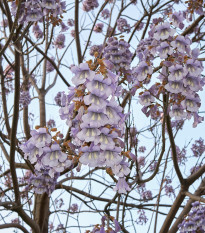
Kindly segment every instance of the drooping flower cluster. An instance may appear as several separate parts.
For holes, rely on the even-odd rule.
[[[119,18],[117,21],[117,28],[122,34],[124,32],[129,33],[131,29],[131,28],[130,24],[128,24],[126,19],[122,18]]]
[[[38,24],[34,24],[32,28],[32,32],[33,32],[35,37],[37,38],[35,39],[39,39],[43,38],[43,33]]]
[[[36,188],[34,190],[38,192],[38,193],[46,191],[50,194],[54,188],[54,185],[59,174],[61,172],[66,168],[70,167],[72,164],[71,160],[69,160],[67,154],[61,151],[60,145],[56,141],[52,139],[51,135],[46,128],[40,128],[37,130],[31,130],[31,138],[24,144],[20,145],[20,147],[25,154],[25,159],[27,159],[33,164],[35,164],[36,175],[33,175],[29,182]],[[42,178],[42,173],[44,174],[44,178]]]
[[[27,107],[30,103],[31,101],[31,97],[29,91],[22,91],[20,94],[20,96],[19,103],[21,107]]]
[[[181,233],[193,233],[197,232],[204,233],[205,231],[205,206],[199,202],[197,201],[193,203],[192,202],[192,206],[191,210],[188,215],[182,222],[178,227],[180,232]]]
[[[140,61],[139,65],[133,69],[133,90],[138,90],[142,85],[149,84],[153,71],[153,61],[157,54],[162,59],[159,79],[162,83],[157,83],[149,89],[147,87],[144,92],[140,93],[139,101],[144,107],[142,111],[146,113],[148,109],[153,110],[153,109],[158,110],[159,109],[155,104],[160,94],[164,94],[169,93],[169,115],[177,120],[194,118],[193,128],[204,119],[198,116],[198,110],[200,106],[200,98],[197,92],[202,90],[205,83],[205,79],[200,76],[203,70],[202,63],[197,60],[199,53],[199,49],[190,49],[191,41],[188,36],[184,36],[180,35],[174,36],[175,30],[168,21],[164,23],[155,19],[156,23],[149,32],[149,38],[141,42],[141,43],[137,51]],[[170,14],[170,19],[175,27],[183,28],[183,24],[184,18],[182,13],[173,12],[175,13]]]
[[[83,10],[87,12],[91,11],[92,9],[93,11],[95,7],[96,9],[99,5],[98,0],[83,0],[83,4],[82,2],[83,6]]]
[[[53,65],[48,61],[47,60],[46,67],[46,72],[50,73],[51,72],[55,69]],[[51,57],[51,59],[54,63],[55,58],[53,57]]]
[[[50,16],[46,18],[52,22],[52,23],[57,24],[55,23],[60,22],[62,21],[58,17],[64,13],[66,8],[66,2],[61,0],[26,0],[21,3],[20,10],[19,18],[18,20],[20,24],[31,22],[37,22],[42,21],[43,17],[48,16]],[[11,6],[11,11],[14,16],[16,15],[18,4],[17,6],[16,1],[12,1]]]
[[[65,47],[65,35],[63,34],[59,34],[55,39],[53,43],[56,49],[61,49]]]
[[[121,39],[121,40],[118,41],[117,38],[113,37],[112,37],[107,40],[107,45],[104,49],[103,57],[107,60],[113,63],[114,67],[113,65],[112,71],[116,72],[120,71],[122,73],[126,73],[129,71],[132,57],[132,54],[129,49],[130,45],[125,41]]]
[[[118,104],[115,99],[117,92],[117,85],[118,77],[105,67],[102,61],[100,68],[96,73],[90,69],[87,63],[83,63],[78,66],[71,67],[71,71],[76,75],[72,79],[73,84],[77,87],[71,87],[69,95],[67,95],[63,102],[64,102],[63,106],[60,110],[60,116],[62,120],[66,119],[68,124],[71,129],[72,142],[80,153],[80,163],[91,167],[106,166],[112,168],[112,172],[120,178],[115,189],[120,193],[124,193],[130,189],[124,178],[130,171],[128,167],[128,163],[122,158],[121,154],[123,143],[120,138],[123,132],[125,116],[122,112],[122,108]]]

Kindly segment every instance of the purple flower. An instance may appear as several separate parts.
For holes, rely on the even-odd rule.
[[[42,11],[39,9],[29,9],[27,12],[26,20],[28,21],[35,22],[39,21],[43,16]]]
[[[112,92],[112,87],[110,86],[111,82],[111,79],[108,78],[104,79],[105,78],[101,75],[97,74],[96,76],[95,74],[93,81],[88,83],[87,84],[86,86],[89,91],[93,94],[102,98],[106,98],[109,97]]]
[[[59,34],[56,38],[53,43],[55,45],[56,49],[61,49],[65,47],[65,43],[64,45],[65,41],[65,35],[63,34]]]
[[[178,80],[182,80],[184,76],[185,77],[187,75],[188,71],[185,69],[184,69],[182,65],[181,65],[175,64],[177,65],[174,65],[170,67],[169,66],[170,75],[168,77],[169,80],[173,81]]]
[[[205,151],[205,147],[204,140],[201,138],[200,137],[197,141],[196,139],[194,144],[192,144],[192,148],[191,149],[195,157],[200,157]]]
[[[87,164],[91,167],[95,167],[103,165],[103,163],[105,159],[100,152],[100,150],[99,146],[95,146],[91,147],[85,146],[87,147],[83,147],[81,151],[83,152],[83,153],[79,160],[82,164],[87,165]]]
[[[108,119],[105,113],[104,113],[105,111],[101,109],[96,110],[95,107],[91,106],[88,109],[88,113],[82,116],[84,117],[82,117],[83,123],[84,123],[88,125],[89,123],[91,127],[99,127],[103,126],[107,124]]]
[[[184,26],[183,21],[184,21],[184,17],[182,13],[180,12],[175,12],[171,14],[170,13],[169,19],[170,17],[170,21],[172,21],[173,25],[176,27],[178,27],[182,30]]]
[[[42,0],[41,6],[44,8],[49,9],[49,10],[56,9],[57,5],[56,7],[56,1],[52,0]]]
[[[171,48],[170,46],[167,42],[163,42],[160,44],[161,45],[157,47],[157,51],[159,52],[159,55],[161,59],[164,59],[168,57],[169,54],[170,56],[173,52],[172,46]]]
[[[157,25],[156,28],[156,32],[154,34],[154,38],[157,40],[164,40],[168,39],[169,36],[173,36],[175,32],[175,30],[170,28],[170,24],[166,22],[167,23],[160,24],[162,25]]]
[[[93,31],[97,33],[101,33],[103,29],[104,25],[103,23],[97,23],[94,27]]]
[[[101,15],[105,20],[109,18],[110,16],[110,11],[107,9],[103,9],[101,13]]]
[[[31,97],[29,91],[22,91],[20,95],[19,103],[21,107],[26,107],[30,104],[31,100]]]
[[[175,94],[182,92],[184,88],[183,85],[182,81],[170,81],[169,83],[165,85],[165,89],[172,93],[176,93]]]
[[[181,104],[183,104],[181,105],[189,111],[192,112],[197,112],[199,108],[200,104],[200,98],[198,97],[187,96],[185,100],[183,100]]]
[[[43,38],[43,33],[38,24],[34,24],[32,28],[32,32],[33,32],[35,37],[37,38],[35,39],[39,39]]]
[[[115,147],[115,148],[108,150],[110,149],[106,149],[106,150],[101,152],[101,156],[105,158],[105,162],[104,164],[112,168],[114,165],[118,165],[122,160],[122,158],[123,157],[119,156],[120,151],[121,153],[121,148],[119,147]]]
[[[91,81],[92,80],[93,80],[95,73],[89,69],[89,67],[87,63],[82,63],[78,66],[73,66],[71,69],[72,73],[76,74],[75,75],[72,79],[73,84],[77,86],[84,83],[86,80],[87,79]]]
[[[180,53],[185,53],[185,51],[189,52],[189,47],[187,46],[189,46],[191,42],[189,38],[187,37],[183,37],[185,36],[178,35],[176,39],[174,40],[176,41],[172,41],[171,44],[172,47],[177,48]]]
[[[180,120],[184,118],[186,118],[187,114],[188,113],[184,112],[184,108],[180,105],[174,105],[173,104],[172,109],[169,113],[169,114],[171,117],[175,117],[176,120]]]
[[[118,136],[116,132],[114,132],[110,133],[110,130],[107,128],[102,128],[99,135],[96,136],[93,140],[95,145],[99,145],[100,147],[100,149],[105,150],[110,150],[114,149],[115,145],[115,141],[114,143],[113,138],[117,138]]]
[[[63,162],[67,159],[67,155],[61,151],[59,144],[52,144],[51,147],[44,147],[43,150],[45,154],[42,159],[41,161],[43,164],[43,165],[52,167],[56,167],[57,166],[59,162]]]
[[[121,33],[125,32],[129,33],[131,29],[130,24],[128,24],[126,19],[122,18],[119,18],[117,21],[117,28]]]
[[[136,79],[137,77],[138,81],[144,81],[147,77],[148,74],[151,75],[153,71],[152,72],[152,67],[148,65],[145,61],[141,61],[143,62],[140,62],[138,66],[134,69],[133,73],[136,74]]]
[[[189,74],[183,79],[183,82],[185,87],[189,87],[191,91],[195,92],[199,92],[197,91],[202,90],[202,87],[200,81],[201,81],[199,77],[193,76]]]
[[[100,55],[102,51],[103,47],[102,45],[94,45],[90,47],[90,52],[89,52],[91,56],[94,56],[96,52],[97,53]]]
[[[131,190],[126,181],[125,182],[125,178],[119,178],[117,185],[114,187],[114,191],[116,191],[121,194],[122,193],[126,194],[128,190],[129,192]]]
[[[62,22],[60,23],[61,27],[61,32],[64,32],[68,30],[69,28]]]
[[[124,161],[126,160],[124,159],[119,163],[121,164],[115,165],[113,166],[112,169],[113,172],[116,176],[121,177],[127,176],[130,172],[130,170],[128,166],[129,166],[129,163]]]
[[[88,12],[95,9],[93,8],[97,8],[99,5],[99,4],[97,0],[84,0],[82,4],[83,4],[83,10],[87,12]]]
[[[201,66],[199,61],[191,59],[189,59],[188,61],[187,59],[186,67],[190,75],[195,76],[201,75],[200,74],[202,71],[203,70]]]
[[[73,19],[68,19],[67,22],[68,26],[73,27],[75,23]]]
[[[49,73],[53,71],[55,69],[52,64],[48,61],[47,60],[46,67],[46,71]],[[55,58],[53,57],[51,57],[51,59],[54,63]]]
[[[145,92],[141,95],[139,97],[139,103],[145,106],[148,106],[152,104],[152,102],[156,101],[155,100],[153,96],[150,92],[147,91]]]
[[[101,134],[99,133],[101,133],[99,129],[90,127],[88,126],[87,126],[81,130],[76,136],[82,141],[91,142],[89,141],[94,141],[95,138]],[[83,125],[86,125],[82,123],[81,125],[81,129]]]
[[[111,125],[117,125],[119,122],[121,118],[120,115],[121,112],[122,114],[122,109],[118,104],[116,101],[110,101],[107,105],[106,110],[106,114],[108,118],[108,119],[107,123]]]
[[[39,128],[38,131],[34,130],[31,131],[31,133],[32,139],[31,137],[30,142],[34,144],[37,148],[41,148],[46,146],[51,143],[51,135],[47,133],[47,129],[45,128]]]
[[[105,108],[105,107],[107,103],[104,99],[98,96],[93,94],[90,94],[84,97],[84,101],[86,105],[91,105],[89,104],[95,105],[96,109],[100,109]]]

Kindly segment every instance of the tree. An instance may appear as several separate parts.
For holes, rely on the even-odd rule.
[[[205,146],[202,134],[192,140],[184,142],[187,130],[192,130],[189,122],[192,121],[195,132],[201,133],[201,127],[204,127],[201,103],[202,92],[205,81],[203,70],[205,43],[203,1],[158,0],[154,1],[118,0],[66,0],[2,0],[0,4],[1,14],[0,74],[1,82],[1,128],[0,132],[1,162],[0,172],[1,184],[1,221],[0,229],[12,228],[16,231],[39,233],[56,232],[137,232],[137,227],[148,232],[172,233],[177,232],[205,232],[205,201],[204,158]]]

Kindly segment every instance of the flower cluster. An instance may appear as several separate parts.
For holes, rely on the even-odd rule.
[[[48,61],[47,60],[46,67],[46,72],[49,73],[53,71],[55,69],[53,65]],[[55,58],[53,57],[51,57],[51,59],[54,63]]]
[[[195,201],[197,202],[192,203],[192,207],[191,210],[188,215],[182,222],[182,223],[178,226],[180,233],[192,233],[199,232],[204,233],[205,231],[205,206],[200,203],[201,202]]]
[[[196,140],[194,144],[193,144],[191,149],[195,157],[200,157],[205,151],[205,147],[204,140],[202,138],[198,138],[200,139]]]
[[[22,91],[20,94],[20,96],[19,103],[21,107],[27,107],[30,103],[31,101],[31,97],[29,91]]]
[[[131,171],[128,167],[128,163],[122,158],[121,154],[122,148],[124,145],[120,138],[123,133],[125,116],[122,112],[122,109],[115,99],[117,92],[117,85],[118,77],[105,67],[102,59],[102,63],[99,69],[96,73],[90,69],[87,63],[82,63],[78,66],[71,67],[71,70],[74,74],[72,81],[75,86],[70,88],[70,92],[63,100],[63,106],[60,110],[60,116],[62,120],[67,119],[67,123],[71,129],[72,142],[78,150],[80,155],[80,163],[91,167],[106,166],[111,168],[115,175],[119,177],[118,183],[115,189],[120,193],[124,193],[130,189],[124,178]]]
[[[46,16],[52,23],[61,22],[61,19],[57,18],[65,12],[66,6],[66,2],[61,0],[35,0],[29,1],[31,0],[26,0],[21,3],[20,9],[19,20],[18,18],[20,24],[31,22],[37,22],[42,21],[43,17]],[[14,16],[16,15],[18,5],[17,5],[15,1],[12,1],[11,6],[11,11]]]
[[[94,27],[93,31],[97,33],[101,33],[103,29],[104,25],[103,23],[97,23]]]
[[[100,55],[103,49],[103,45],[94,45],[90,47],[90,51],[89,52],[91,56],[94,56],[97,52],[99,56]]]
[[[46,128],[40,128],[37,130],[32,130],[30,139],[20,146],[25,155],[25,159],[27,159],[33,164],[35,164],[36,176],[32,176],[30,180],[32,185],[33,184],[35,188],[34,190],[38,192],[42,192],[46,191],[50,194],[53,190],[53,186],[60,172],[64,171],[65,168],[71,167],[72,163],[70,159],[69,161],[66,153],[62,152],[57,140],[53,140],[58,136],[52,138],[52,137]],[[42,173],[44,174],[44,178],[42,178]],[[46,176],[46,181],[45,179]]]
[[[122,18],[119,18],[117,21],[117,28],[122,34],[124,32],[129,33],[131,29],[130,24],[128,24],[126,19]]]
[[[38,24],[34,24],[32,28],[32,32],[33,32],[35,37],[37,38],[35,39],[39,39],[43,38],[43,33]]]
[[[92,11],[90,10],[94,10],[95,7],[96,9],[99,5],[98,0],[84,0],[82,4],[83,4],[83,10],[87,12]]]
[[[112,37],[107,40],[107,44],[104,50],[103,57],[107,60],[113,63],[114,67],[113,65],[112,71],[116,72],[120,71],[122,73],[127,73],[129,70],[132,57],[133,54],[131,53],[129,49],[130,45],[125,41],[122,39],[118,41],[117,38],[113,37]]]
[[[102,18],[106,20],[107,19],[110,17],[110,11],[108,9],[104,9],[103,11],[102,9],[101,16],[104,17]]]
[[[59,34],[55,39],[53,43],[56,49],[61,49],[65,47],[65,35],[63,34]]]
[[[161,82],[154,85],[149,89],[146,88],[145,92],[140,93],[139,101],[146,109],[155,107],[156,111],[159,108],[154,104],[159,97],[160,94],[169,94],[169,115],[177,120],[194,118],[194,122],[193,127],[194,127],[203,120],[198,114],[198,110],[200,106],[200,98],[197,92],[202,90],[205,83],[205,79],[200,76],[203,70],[202,63],[197,60],[199,53],[199,49],[190,49],[191,41],[188,36],[184,36],[180,35],[174,36],[176,30],[167,22],[164,23],[156,20],[156,24],[151,29],[149,33],[149,38],[141,42],[141,43],[137,51],[140,61],[137,67],[133,69],[133,83],[135,90],[145,84],[149,84],[153,71],[153,61],[157,54],[162,60],[160,73],[158,77]],[[182,12],[176,13],[177,12],[170,14],[170,19],[175,27],[183,28],[183,22],[184,18]]]

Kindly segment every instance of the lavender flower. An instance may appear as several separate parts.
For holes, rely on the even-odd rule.
[[[122,18],[119,18],[117,21],[117,28],[119,31],[123,33],[124,32],[125,32],[129,33],[131,29],[130,24],[128,24],[126,19]]]
[[[87,12],[88,12],[95,9],[93,8],[97,8],[99,5],[99,4],[97,0],[84,0],[82,4],[83,4],[83,10]]]
[[[136,74],[136,77],[138,81],[144,81],[147,77],[148,74],[151,75],[153,71],[152,72],[152,67],[148,65],[145,61],[141,61],[143,62],[140,62],[138,66],[133,70],[133,74]]]
[[[64,45],[65,41],[65,35],[63,34],[59,34],[56,38],[53,43],[56,48],[57,49],[61,49],[65,47],[65,43]]]
[[[187,114],[188,113],[184,112],[184,108],[180,105],[174,105],[173,104],[172,109],[169,113],[169,114],[171,117],[175,117],[176,120],[180,120],[186,118]]]
[[[156,101],[155,100],[154,97],[150,94],[151,93],[147,91],[145,92],[141,95],[139,96],[140,100],[139,98],[139,103],[145,106],[148,106],[152,104],[152,102]]]
[[[114,187],[114,191],[119,191],[117,192],[121,194],[122,193],[126,194],[126,192],[131,190],[126,181],[125,182],[125,178],[119,178],[117,185]]]
[[[53,71],[55,69],[52,64],[48,61],[47,60],[46,67],[46,71],[49,73]],[[55,58],[53,57],[51,57],[51,59],[54,63]]]
[[[175,30],[170,28],[170,24],[166,22],[167,23],[160,24],[162,25],[157,25],[156,28],[156,32],[154,34],[154,38],[157,40],[164,40],[168,39],[169,36],[173,36],[175,32]]]
[[[21,107],[26,107],[30,104],[31,100],[31,97],[29,91],[22,91],[20,95],[20,98],[19,103]]]
[[[67,22],[68,26],[73,27],[75,23],[73,19],[68,19]]]
[[[43,38],[43,33],[38,24],[34,24],[32,28],[32,32],[33,32],[35,37],[37,38],[35,39],[39,39]]]
[[[101,33],[103,29],[104,25],[103,23],[97,23],[94,27],[93,31],[97,33]]]
[[[102,18],[106,20],[107,19],[110,17],[110,11],[108,9],[104,9],[103,11],[102,9],[101,16],[104,17]]]

